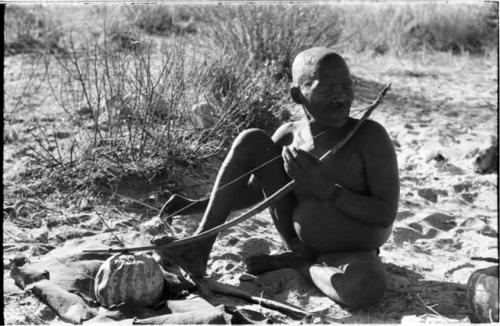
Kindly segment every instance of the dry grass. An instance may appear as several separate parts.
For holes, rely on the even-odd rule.
[[[38,11],[39,7],[29,7],[10,5],[5,9],[5,23],[4,27],[5,47],[4,51],[6,55],[12,55],[22,53],[39,53],[47,50],[56,51],[54,50],[64,51],[59,47],[59,42],[62,35],[56,20],[46,17],[42,12]]]
[[[186,6],[159,5],[139,6],[125,6],[123,11],[125,15],[132,24],[147,33],[167,36],[172,34],[176,35],[196,32],[196,28],[189,11]]]
[[[341,27],[342,31],[339,48],[353,50],[357,52],[369,51],[381,54],[403,55],[407,53],[422,51],[449,51],[458,53],[466,51],[472,53],[484,53],[497,48],[498,18],[498,9],[497,4],[491,3],[466,4],[432,3],[418,3],[406,4],[402,3],[390,4],[369,3],[346,6],[337,5],[333,7],[342,19]]]
[[[335,13],[326,6],[268,5],[242,4],[240,5],[230,5],[208,6],[198,9],[196,17],[204,17],[204,27],[201,32],[200,43],[204,44],[209,48],[239,58],[243,64],[247,61],[255,67],[261,67],[265,64],[271,64],[276,66],[276,76],[289,77],[292,59],[298,52],[313,46],[330,46],[336,43],[340,34]]]

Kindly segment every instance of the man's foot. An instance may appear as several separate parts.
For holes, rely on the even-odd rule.
[[[199,241],[174,248],[163,248],[161,247],[155,250],[163,260],[162,265],[165,265],[166,262],[170,262],[181,267],[188,272],[192,274],[193,277],[199,278],[204,277],[207,266],[208,259],[210,251],[210,247],[206,245],[203,241]],[[159,236],[150,241],[152,244],[157,245],[167,244],[176,240],[175,238],[168,236]]]
[[[246,262],[246,271],[250,274],[256,275],[264,273],[269,271],[276,270],[284,268],[297,268],[305,262],[304,260],[298,257],[294,253],[286,252],[281,254],[275,255],[260,255],[248,257],[245,262]]]

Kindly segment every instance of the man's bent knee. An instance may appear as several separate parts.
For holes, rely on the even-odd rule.
[[[245,130],[238,135],[234,141],[231,150],[235,152],[244,153],[249,153],[254,154],[260,151],[270,150],[274,145],[272,140],[267,133],[260,129],[254,128]]]
[[[345,280],[347,284],[343,285],[344,293],[339,293],[343,302],[344,303],[351,308],[356,308],[372,304],[379,300],[383,295],[386,288],[386,277],[382,266],[378,266],[372,269],[366,270],[367,266],[363,264],[359,264],[358,266],[350,266],[353,268],[352,273],[349,278]]]

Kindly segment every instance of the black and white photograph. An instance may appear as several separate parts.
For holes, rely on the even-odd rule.
[[[462,324],[499,322],[498,195],[499,1],[168,1],[59,1],[5,1],[0,6],[3,22],[3,315],[0,325],[98,324],[118,325],[203,324]]]

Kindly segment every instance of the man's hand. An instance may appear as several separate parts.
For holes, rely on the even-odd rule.
[[[307,196],[312,196],[320,198],[327,198],[329,193],[329,188],[333,184],[324,175],[321,168],[321,162],[314,156],[300,149],[285,147],[283,147],[282,154],[284,162],[284,168],[288,175],[295,180],[295,192]]]

